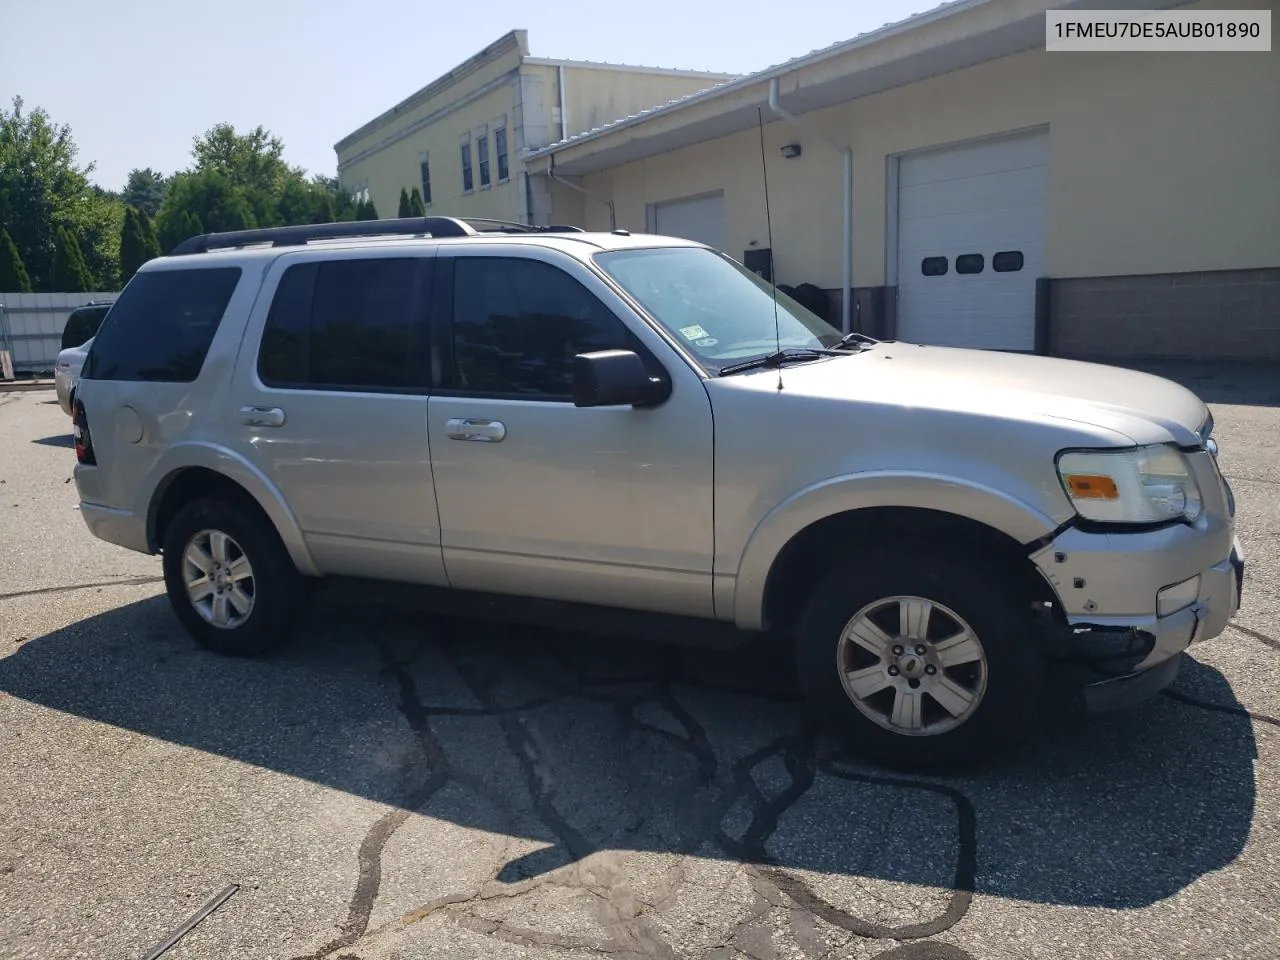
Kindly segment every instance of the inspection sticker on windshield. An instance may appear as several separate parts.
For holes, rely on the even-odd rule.
[[[700,325],[692,325],[681,328],[679,332],[688,340],[693,341],[710,336]]]
[[[696,346],[707,348],[715,346],[718,342],[717,338],[709,337],[705,337],[694,342]]]

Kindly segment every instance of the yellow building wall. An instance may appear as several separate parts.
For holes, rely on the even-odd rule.
[[[1051,277],[1098,276],[1280,266],[1280,53],[1108,54],[1030,51],[805,115],[808,122],[854,148],[854,285],[885,283],[888,157],[904,152],[1046,124],[1051,138],[1046,264]],[[620,227],[645,230],[646,204],[724,189],[729,252],[740,257],[744,249],[767,244],[758,133],[753,130],[585,176],[584,188],[615,200]],[[772,122],[765,130],[776,264],[782,282],[812,281],[832,288],[840,283],[841,189],[840,156],[823,143],[786,123]],[[589,227],[607,227],[607,211],[589,201],[582,210]],[[1266,8],[1255,0],[1196,4],[1213,8]],[[802,157],[784,160],[778,148],[792,140],[803,144]]]
[[[426,210],[431,215],[519,219],[520,201],[514,176],[501,183],[497,179],[497,165],[493,134],[496,121],[505,115],[508,143],[508,159],[513,174],[516,166],[514,130],[515,80],[513,75],[511,83],[492,91],[362,160],[341,168],[342,181],[347,184],[367,182],[379,215],[384,218],[396,216],[400,189],[420,186],[419,154],[426,150],[429,159],[433,203]],[[471,151],[474,188],[470,195],[463,192],[460,136],[488,123],[491,178],[491,187],[480,187],[479,163],[473,134]]]
[[[635,71],[564,67],[564,77],[568,135],[572,136],[710,87],[720,82],[722,77],[692,77],[642,73]]]

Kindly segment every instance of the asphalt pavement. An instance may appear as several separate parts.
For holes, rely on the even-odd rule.
[[[1132,711],[1102,716],[1058,711],[1019,756],[959,778],[893,776],[858,762],[808,722],[778,662],[765,651],[708,653],[460,621],[353,603],[316,605],[295,647],[270,661],[230,661],[198,650],[177,624],[162,594],[159,562],[92,539],[77,514],[69,424],[50,392],[0,393],[0,959],[141,958],[213,895],[235,883],[235,893],[165,954],[166,960],[422,960],[429,958],[874,958],[905,960],[1028,960],[1032,958],[1266,958],[1280,957],[1280,404],[1280,395],[1240,388],[1229,377],[1204,384],[1217,420],[1222,464],[1235,489],[1248,568],[1244,608],[1224,636],[1197,646],[1171,691]]]

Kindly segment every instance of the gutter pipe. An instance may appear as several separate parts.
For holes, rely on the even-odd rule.
[[[555,174],[555,157],[552,153],[549,158],[548,175],[553,181],[580,193],[588,198],[604,204],[608,207],[611,231],[617,230],[615,207],[613,201],[595,195],[581,187],[565,180]]]
[[[845,335],[851,332],[852,298],[852,201],[853,185],[852,150],[850,146],[841,144],[812,127],[782,107],[779,101],[779,78],[771,78],[769,85],[768,105],[773,112],[803,131],[821,140],[841,154],[843,171],[842,236],[842,331]]]

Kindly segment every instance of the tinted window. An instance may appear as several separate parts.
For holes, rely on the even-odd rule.
[[[99,306],[78,308],[69,315],[62,334],[60,349],[65,349],[81,346],[94,336],[110,306]]]
[[[994,254],[992,260],[992,269],[996,272],[1013,272],[1020,271],[1024,264],[1024,258],[1021,251],[1005,251]]]
[[[946,257],[927,257],[922,260],[921,271],[924,276],[938,276],[945,275],[948,270],[948,262]]]
[[[980,254],[966,254],[955,257],[955,269],[957,274],[977,274],[982,272],[984,267],[984,257]]]
[[[266,384],[277,386],[361,389],[417,389],[425,386],[426,305],[429,301],[425,281],[432,262],[419,258],[359,259],[294,265],[281,277],[265,326],[259,356],[259,375]]]
[[[102,322],[86,365],[85,377],[100,380],[190,382],[197,378],[213,338],[240,277],[240,267],[152,271],[136,274]]]
[[[466,257],[455,260],[453,342],[453,371],[455,387],[469,393],[535,395],[563,398],[572,394],[572,359],[576,354],[606,349],[637,349],[625,326],[590,292],[561,269],[545,263],[522,259]]]

